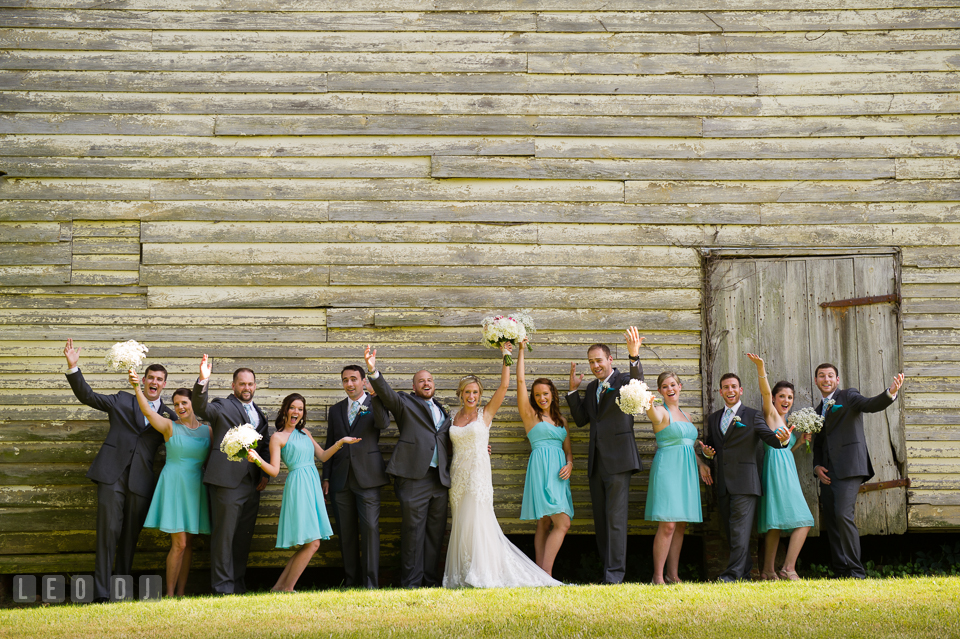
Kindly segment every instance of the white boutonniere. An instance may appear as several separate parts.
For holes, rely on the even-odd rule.
[[[358,412],[358,416],[361,415],[365,415],[370,413],[372,409],[368,406],[361,404]]]
[[[732,421],[735,425],[735,427],[743,427],[744,425],[741,420],[739,416],[734,416]]]
[[[604,393],[609,392],[607,391],[613,390],[611,386],[607,381],[603,381],[600,386],[601,391]]]
[[[832,399],[825,400],[827,401],[825,403],[827,408],[829,408],[833,406],[836,403],[834,399],[830,398]]]

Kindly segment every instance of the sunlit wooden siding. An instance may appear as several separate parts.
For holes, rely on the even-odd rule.
[[[77,404],[63,380],[62,341],[71,336],[82,346],[82,366],[94,387],[111,393],[125,383],[101,364],[113,341],[138,338],[172,371],[168,389],[192,383],[201,353],[215,357],[214,385],[226,394],[232,369],[243,364],[259,371],[259,402],[273,411],[288,392],[304,393],[321,432],[326,408],[342,396],[337,377],[343,363],[359,361],[363,344],[377,343],[386,376],[402,388],[418,368],[430,367],[449,406],[459,376],[473,372],[496,384],[497,356],[478,345],[478,321],[495,311],[529,308],[539,323],[528,376],[549,375],[565,390],[570,360],[583,362],[588,344],[607,340],[624,366],[623,326],[637,323],[648,341],[642,357],[649,376],[671,367],[684,377],[687,407],[700,424],[701,247],[895,247],[903,249],[904,338],[911,529],[960,526],[960,193],[958,64],[960,8],[957,0],[808,0],[700,0],[681,6],[665,0],[257,0],[130,0],[104,5],[86,0],[0,1],[0,169],[8,174],[0,183],[0,572],[92,567],[94,490],[83,475],[106,430],[103,415]],[[527,448],[511,396],[492,433],[498,514],[507,532],[533,531],[518,519]],[[288,554],[272,550],[282,482],[272,483],[262,507],[254,563],[280,566]],[[592,532],[585,473],[585,432],[575,438],[575,534]],[[647,474],[636,475],[630,531],[653,532],[642,517]],[[384,553],[394,553],[399,517],[389,490],[384,507]],[[141,566],[162,566],[166,536],[146,532]],[[640,452],[648,464],[655,449],[648,423],[637,423]],[[317,562],[337,562],[336,541],[328,541]],[[382,442],[388,455],[397,433],[391,429]]]

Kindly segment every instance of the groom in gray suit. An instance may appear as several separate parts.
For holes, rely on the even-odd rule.
[[[622,373],[614,368],[610,348],[604,344],[594,344],[588,350],[588,363],[596,378],[588,384],[585,399],[581,398],[578,390],[584,376],[576,373],[576,364],[571,362],[570,389],[565,398],[578,427],[590,426],[588,462],[588,475],[598,549],[603,565],[603,582],[610,584],[622,583],[625,575],[627,547],[628,496],[631,476],[643,469],[634,435],[634,417],[623,413],[616,403],[620,388],[629,383],[631,379],[643,380],[642,367],[639,360],[639,350],[643,340],[639,335],[637,327],[630,327],[626,334],[630,365],[629,373]]]
[[[761,472],[763,455],[762,443],[781,449],[790,436],[790,431],[783,429],[774,432],[767,425],[762,412],[743,405],[741,401],[743,390],[739,377],[733,373],[726,373],[720,379],[720,392],[726,408],[713,412],[708,418],[701,450],[707,461],[716,458],[716,491],[718,496],[721,525],[725,528],[730,548],[730,555],[727,567],[720,577],[721,581],[749,580],[752,567],[750,552],[750,538],[757,508],[762,492]],[[709,485],[713,483],[710,467],[700,464],[701,478]]]
[[[379,556],[380,548],[379,521],[381,501],[381,487],[388,483],[383,456],[379,447],[380,434],[389,424],[389,415],[377,397],[372,397],[365,392],[365,374],[362,366],[348,365],[341,371],[341,382],[348,397],[329,408],[325,448],[329,448],[343,437],[359,437],[362,441],[342,448],[323,464],[323,494],[331,494],[346,578],[344,586],[374,589],[379,586]]]
[[[153,464],[158,449],[163,443],[163,436],[151,427],[145,418],[134,395],[127,392],[105,395],[94,392],[84,378],[79,368],[79,349],[69,338],[64,349],[68,368],[67,379],[77,399],[87,406],[107,413],[109,424],[107,435],[87,473],[87,477],[97,484],[97,505],[94,592],[95,602],[110,600],[110,583],[115,561],[116,575],[130,575],[136,545],[152,499],[155,483]],[[158,413],[176,421],[177,415],[161,401],[160,395],[166,384],[167,371],[161,364],[147,366],[143,383],[144,395]]]
[[[376,351],[367,346],[365,356],[371,384],[383,406],[393,414],[400,431],[399,439],[386,470],[395,480],[395,490],[401,506],[401,585],[405,588],[440,586],[439,559],[443,536],[447,521],[448,492],[450,485],[449,462],[449,433],[451,419],[445,408],[433,398],[435,389],[432,375],[426,370],[417,371],[413,379],[413,394],[394,391],[376,368]]]
[[[860,558],[860,540],[855,521],[855,505],[861,484],[873,476],[874,472],[866,444],[862,414],[881,412],[893,403],[903,382],[903,373],[898,374],[888,389],[879,395],[871,398],[863,397],[856,388],[839,389],[839,375],[836,366],[826,363],[818,366],[815,372],[815,382],[822,395],[822,402],[815,408],[824,418],[823,427],[814,440],[813,469],[821,484],[821,501],[824,525],[828,535],[834,569],[840,577],[865,578],[866,574]]]
[[[247,368],[239,368],[233,373],[232,395],[208,401],[208,384],[212,366],[205,353],[200,368],[200,376],[192,392],[194,412],[201,418],[211,422],[211,449],[203,479],[209,490],[211,523],[211,586],[216,594],[242,594],[246,592],[245,572],[259,506],[260,493],[266,486],[269,477],[256,465],[244,459],[238,462],[230,461],[220,448],[224,436],[231,428],[247,423],[251,424],[262,437],[257,446],[258,453],[265,461],[270,462],[269,451],[268,421],[262,410],[252,401],[256,386],[255,372]]]

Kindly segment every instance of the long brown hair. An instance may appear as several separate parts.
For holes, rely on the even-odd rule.
[[[304,407],[303,413],[299,421],[295,426],[295,430],[302,431],[307,422],[307,416],[306,403],[304,397],[297,393],[293,393],[284,398],[279,412],[275,421],[275,426],[277,431],[281,431],[285,428],[287,413],[293,402],[298,400],[302,402]]]
[[[539,418],[542,419],[544,415],[534,397],[534,388],[538,385],[545,385],[549,387],[551,394],[551,402],[548,410],[549,416],[557,426],[566,426],[566,419],[562,416],[559,406],[559,394],[553,382],[548,378],[541,377],[534,380],[529,393],[529,400],[531,405]]]

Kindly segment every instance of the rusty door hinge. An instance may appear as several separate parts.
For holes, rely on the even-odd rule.
[[[823,302],[819,305],[824,308],[833,307],[844,307],[866,305],[887,302],[894,302],[899,304],[901,300],[899,295],[895,293],[881,296],[873,296]]]
[[[861,493],[881,490],[900,487],[911,487],[911,478],[902,478],[904,479],[889,480],[885,481],[862,484],[859,490]]]

